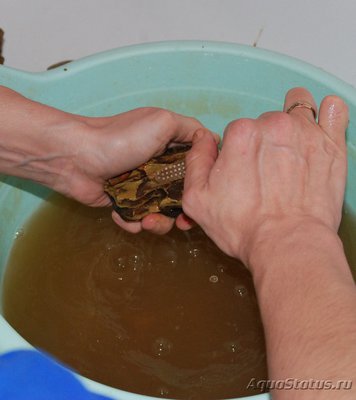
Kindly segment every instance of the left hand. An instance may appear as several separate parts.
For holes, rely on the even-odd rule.
[[[72,149],[76,149],[62,172],[62,178],[55,189],[85,204],[92,206],[105,206],[110,204],[108,197],[103,191],[103,185],[106,179],[135,168],[153,157],[162,154],[169,144],[191,142],[195,131],[203,126],[196,119],[177,114],[164,109],[146,107],[137,109],[110,117],[94,118],[80,117],[80,127],[75,134],[68,138]],[[114,211],[112,217],[117,224],[129,232],[136,233],[144,229],[160,234],[168,232],[174,226],[174,219],[166,217],[160,214],[151,214],[147,216],[140,222],[126,222]],[[181,229],[189,229],[193,222],[182,213],[176,220],[177,226]]]

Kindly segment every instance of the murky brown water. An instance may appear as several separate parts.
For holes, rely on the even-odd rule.
[[[208,399],[229,398],[258,393],[245,389],[251,378],[265,379],[267,374],[263,333],[256,299],[250,274],[240,263],[224,255],[198,228],[186,234],[176,230],[165,236],[157,236],[146,233],[131,235],[118,228],[111,220],[109,210],[87,208],[69,200],[54,195],[48,205],[41,208],[18,235],[10,259],[4,282],[3,301],[4,315],[14,328],[32,344],[47,351],[85,376],[100,382],[129,391],[160,397],[188,399]]]

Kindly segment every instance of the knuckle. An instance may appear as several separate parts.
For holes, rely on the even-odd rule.
[[[287,139],[293,137],[295,134],[296,128],[293,119],[287,113],[281,112],[275,112],[269,116],[268,121],[268,125],[269,129],[268,130],[270,137],[278,143],[281,141],[283,142]]]
[[[207,128],[203,127],[200,127],[196,129],[195,134],[203,136],[210,133]]]
[[[174,113],[166,109],[155,107],[145,107],[146,110],[150,113],[152,118],[161,125],[165,127],[170,128],[174,127],[177,125],[177,121]]]
[[[144,107],[140,107],[135,110],[139,110],[143,112],[147,115],[151,115],[156,113],[157,111],[161,110],[161,109],[157,107],[146,106]]]
[[[278,128],[283,129],[290,128],[293,123],[293,121],[290,115],[285,112],[274,112],[270,114],[269,118],[269,122]]]
[[[249,134],[255,129],[255,121],[251,119],[246,118],[242,118],[242,119],[235,120],[229,123],[226,128],[224,132],[224,139],[226,140],[230,140],[238,136]]]
[[[184,117],[192,123],[190,124],[195,124],[199,130],[202,129],[204,130],[204,127],[201,122],[197,119],[193,117]]]
[[[152,121],[156,127],[156,132],[161,132],[157,137],[160,147],[164,148],[171,140],[173,133],[177,130],[178,123],[174,113],[168,110],[161,108],[152,108]]]
[[[251,129],[252,126],[254,126],[254,120],[247,118],[242,118],[230,122],[227,126],[225,130],[227,132],[234,132],[238,131]]]
[[[177,123],[176,118],[173,112],[170,111],[165,109],[159,109],[156,111],[157,115],[157,116],[162,123],[168,126],[176,125]]]
[[[268,119],[271,115],[275,113],[275,111],[267,111],[269,112],[265,112],[261,114],[258,118],[259,119]]]

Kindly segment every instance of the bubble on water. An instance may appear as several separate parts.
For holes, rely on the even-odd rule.
[[[233,353],[237,353],[239,348],[238,343],[235,341],[230,341],[225,343],[224,344],[224,348],[229,352]]]
[[[116,266],[120,269],[125,269],[126,267],[125,261],[123,257],[118,257],[116,261]]]
[[[143,265],[143,261],[141,257],[139,255],[135,254],[134,255],[130,255],[127,260],[129,265],[132,269],[134,271],[138,271]]]
[[[17,239],[23,237],[25,233],[23,228],[20,229],[15,232],[14,238]]]
[[[102,223],[103,221],[103,219],[104,218],[100,217],[96,219],[97,224],[98,223]]]
[[[218,264],[217,266],[217,270],[222,273],[224,273],[226,271],[227,267],[221,264]]]
[[[204,383],[206,379],[204,376],[200,376],[199,379],[200,383],[203,384],[204,384]]]
[[[184,306],[182,305],[177,305],[176,308],[176,315],[180,316],[181,318],[184,317],[185,313]]]
[[[235,293],[241,297],[245,297],[246,296],[248,292],[246,287],[242,285],[236,285],[234,289]]]
[[[126,265],[123,258],[122,257],[112,258],[110,265],[111,269],[114,273],[120,274],[118,273],[123,273],[126,268]]]
[[[157,339],[156,339],[153,344],[153,351],[155,355],[159,357],[163,357],[169,355],[171,351],[172,347],[172,342],[165,338],[161,337]]]
[[[138,255],[130,255],[128,256],[124,256],[116,257],[112,262],[112,270],[115,272],[122,272],[128,270],[136,271],[140,270],[143,266],[143,259]]]
[[[169,391],[168,388],[164,387],[160,387],[159,389],[158,387],[158,395],[162,397],[165,397],[169,395]]]
[[[190,257],[191,255],[193,258],[197,258],[200,254],[200,249],[196,248],[193,248],[189,250]]]
[[[116,246],[115,244],[107,243],[105,246],[105,247],[107,251],[111,251],[112,249],[116,247]]]
[[[209,277],[209,281],[212,283],[217,283],[219,280],[218,276],[214,275],[212,275]]]

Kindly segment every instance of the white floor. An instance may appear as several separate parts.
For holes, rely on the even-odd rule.
[[[178,39],[198,39],[228,41],[252,45],[259,36],[257,46],[281,52],[307,61],[328,71],[356,86],[356,0],[350,0],[92,0],[0,0],[0,26],[6,31],[4,53],[6,65],[23,70],[34,71],[45,70],[47,66],[61,60],[78,58],[100,51],[134,43]]]

